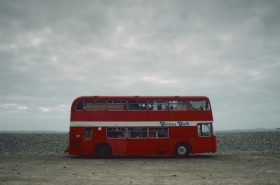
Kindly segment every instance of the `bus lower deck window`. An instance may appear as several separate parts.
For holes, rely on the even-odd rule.
[[[206,123],[202,124],[198,124],[198,136],[211,136],[211,124],[209,123]]]
[[[168,138],[168,132],[169,132],[168,128],[152,127],[150,128],[149,129],[149,137],[152,138]]]
[[[92,138],[92,128],[84,128],[84,138],[88,138],[86,139],[91,138]]]
[[[126,128],[107,128],[107,138],[126,138]]]
[[[147,128],[142,128],[138,127],[136,128],[128,128],[128,137],[131,138],[147,138]]]

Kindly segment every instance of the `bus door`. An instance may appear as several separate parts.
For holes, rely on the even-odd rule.
[[[202,124],[197,124],[198,137],[197,138],[196,145],[199,153],[200,152],[208,152],[212,151],[214,146],[213,145],[212,131],[211,124],[209,123],[200,123]]]
[[[148,144],[147,133],[148,129],[146,128],[138,127],[134,127],[136,128],[128,128],[127,151],[128,155],[143,155],[147,154],[148,150]]]

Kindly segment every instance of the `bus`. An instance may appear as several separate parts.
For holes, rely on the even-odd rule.
[[[144,156],[167,155],[173,155],[179,157],[186,157],[190,154],[212,152],[216,152],[216,137],[213,131],[213,118],[211,105],[208,97],[204,96],[83,96],[75,99],[72,104],[71,109],[70,122],[69,143],[66,151],[71,155],[77,155],[94,156],[102,158],[113,156]]]

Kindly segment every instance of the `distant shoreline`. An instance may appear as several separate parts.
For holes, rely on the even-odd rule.
[[[238,130],[237,129],[233,130],[225,130],[213,131],[216,133],[225,133],[232,132],[230,133],[241,132],[265,132],[276,131],[280,131],[280,128],[275,128],[277,129],[252,129]]]

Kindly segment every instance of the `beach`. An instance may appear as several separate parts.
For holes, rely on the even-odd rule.
[[[0,133],[0,145],[1,149],[0,158],[0,184],[278,184],[280,181],[280,154],[279,149],[280,131],[269,132],[221,133],[217,134],[217,144],[218,148],[216,153],[208,153],[191,155],[187,158],[176,158],[171,156],[121,157],[114,157],[106,159],[98,159],[94,157],[90,157],[70,156],[64,152],[67,146],[67,134],[4,134]]]

